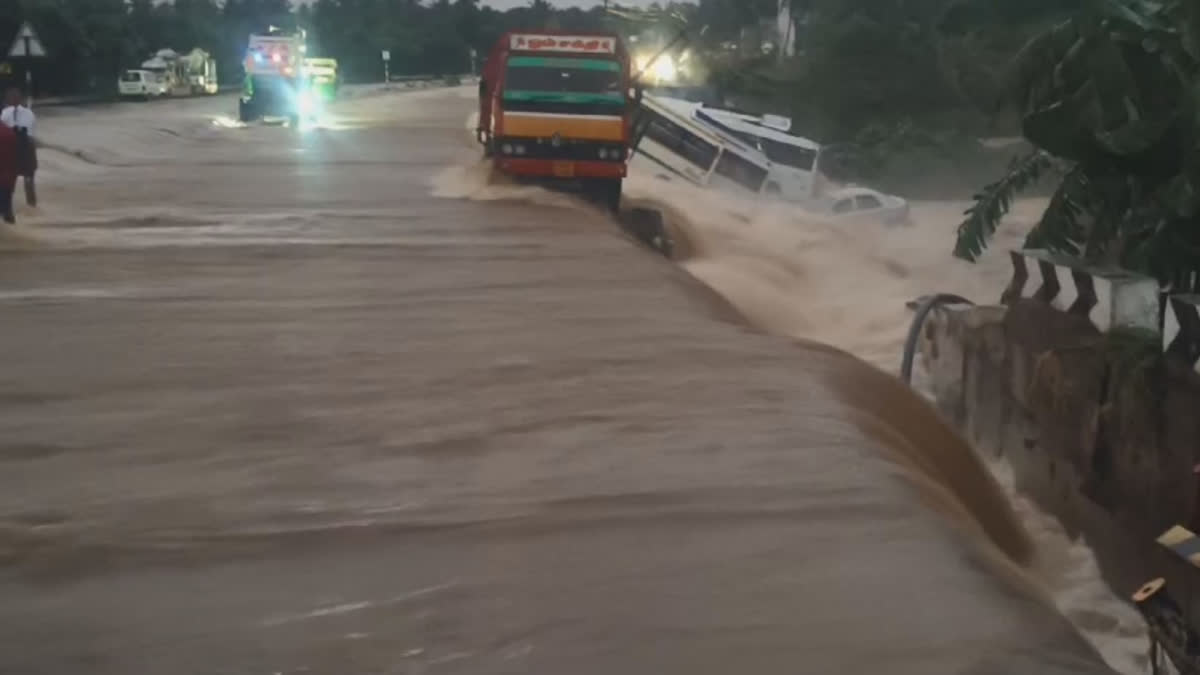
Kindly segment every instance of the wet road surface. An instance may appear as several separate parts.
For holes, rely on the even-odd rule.
[[[891,673],[1107,673],[1096,654],[982,532],[1007,532],[1011,514],[983,509],[995,486],[970,467],[954,476],[902,458],[907,453],[954,454],[929,410],[851,357],[753,333],[679,268],[631,244],[597,211],[523,202],[432,198],[429,180],[440,167],[475,160],[463,129],[469,98],[452,90],[344,102],[328,129],[232,128],[218,119],[229,101],[203,101],[46,119],[44,132],[70,153],[51,157],[43,212],[0,244],[0,563],[0,673],[749,673],[885,671]]]

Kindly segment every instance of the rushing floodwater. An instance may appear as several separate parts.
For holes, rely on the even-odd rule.
[[[489,182],[463,132],[470,91],[366,97],[340,105],[336,120],[305,135],[228,124],[228,100],[165,103],[46,118],[43,133],[70,153],[47,152],[45,211],[0,239],[0,457],[1,673],[727,673],[732,672],[1103,673],[1099,657],[1053,607],[1056,600],[1119,669],[1134,673],[1137,622],[1100,587],[1085,547],[1069,544],[1028,507],[1009,508],[1000,484],[920,400],[894,380],[840,352],[756,333],[689,277],[705,281],[761,330],[828,342],[893,371],[910,298],[931,290],[956,290],[981,299],[998,288],[994,261],[980,271],[947,265],[930,242],[949,240],[944,216],[929,216],[912,232],[847,233],[803,227],[769,211],[738,220],[735,206],[633,179],[631,196],[668,202],[682,217],[697,254],[681,270],[627,244],[600,215],[568,198]]]

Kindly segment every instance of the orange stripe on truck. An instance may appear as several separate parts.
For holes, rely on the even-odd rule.
[[[619,142],[624,140],[624,120],[619,117],[602,117],[567,115],[546,115],[534,113],[509,113],[504,114],[502,135],[506,137],[550,137],[557,133],[564,138],[610,141]]]

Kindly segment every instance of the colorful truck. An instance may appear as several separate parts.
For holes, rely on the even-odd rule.
[[[303,119],[312,115],[314,101],[309,89],[303,66],[306,43],[304,31],[289,33],[274,29],[265,34],[254,34],[250,36],[244,63],[245,75],[242,94],[239,100],[239,119],[244,123],[275,118],[287,119],[294,128]]]
[[[493,47],[483,69],[479,87],[479,117],[476,136],[497,169],[510,175],[556,182],[570,182],[601,198],[614,212],[619,207],[622,183],[630,153],[631,121],[640,93],[631,78],[629,53],[617,34],[589,34],[530,31],[506,33]]]

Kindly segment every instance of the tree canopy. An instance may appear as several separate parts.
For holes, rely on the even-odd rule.
[[[955,255],[971,260],[980,253],[1016,193],[1052,168],[1058,176],[1056,191],[1025,245],[1071,255],[1098,264],[1118,265],[1155,276],[1163,285],[1186,293],[1199,291],[1200,247],[1200,99],[1200,6],[1190,0],[1105,0],[1098,10],[1078,12],[1040,33],[1024,47],[1016,60],[1011,94],[1021,113],[1022,133],[1037,149],[1015,163],[1008,175],[984,188],[959,229]]]
[[[168,47],[182,52],[199,46],[216,56],[222,80],[236,82],[249,33],[272,26],[307,28],[314,54],[337,58],[348,81],[381,80],[383,72],[380,50],[391,50],[390,70],[395,74],[449,74],[469,71],[471,48],[482,56],[504,30],[545,26],[569,29],[599,29],[605,24],[604,10],[556,9],[543,0],[503,12],[480,5],[479,0],[317,0],[294,7],[289,0],[9,0],[0,4],[0,43],[14,37],[22,21],[31,21],[49,52],[49,58],[34,63],[37,85],[41,93],[75,93],[112,89],[120,69],[136,66],[157,50]]]

